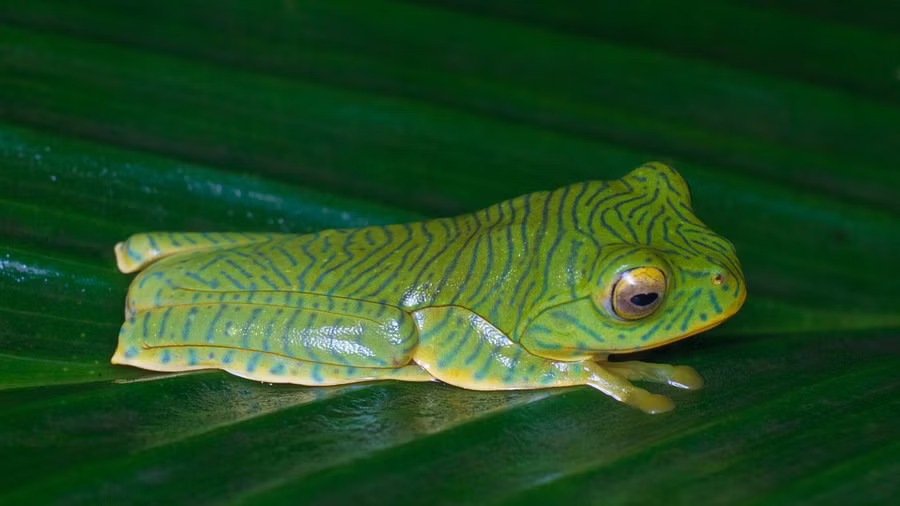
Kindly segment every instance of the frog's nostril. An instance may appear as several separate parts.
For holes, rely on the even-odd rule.
[[[724,283],[725,279],[725,275],[721,273],[716,273],[712,278],[712,283],[715,285],[720,285]]]

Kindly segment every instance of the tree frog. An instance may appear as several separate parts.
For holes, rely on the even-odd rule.
[[[442,382],[473,390],[531,389],[585,384],[649,413],[668,411],[674,404],[667,398],[632,385],[629,380],[645,380],[691,389],[702,386],[702,379],[691,367],[608,360],[608,356],[653,348],[704,331],[724,321],[741,307],[747,290],[733,244],[704,226],[693,213],[686,181],[670,167],[653,161],[616,180],[581,182],[552,191],[533,192],[466,215],[404,224],[328,230],[307,234],[156,232],[135,234],[114,248],[121,272],[140,271],[127,291],[125,317],[112,362],[163,372],[216,368],[253,380],[311,385],[331,385],[383,379]]]

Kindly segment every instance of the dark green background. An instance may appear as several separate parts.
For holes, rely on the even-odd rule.
[[[900,374],[900,282],[896,258],[900,252],[900,9],[895,1],[840,2],[758,1],[503,2],[449,1],[390,2],[33,0],[0,3],[0,504],[319,503],[855,504],[888,502],[900,492]],[[737,245],[751,291],[743,311],[720,328],[640,357],[695,366],[708,381],[701,392],[670,392],[679,407],[665,415],[647,416],[586,387],[528,392],[469,392],[438,384],[375,383],[328,389],[259,384],[215,372],[169,376],[110,365],[129,277],[115,271],[111,246],[131,233],[149,230],[303,231],[409,220],[469,211],[517,195],[583,180],[615,178],[651,158],[671,162],[689,179],[698,216]]]

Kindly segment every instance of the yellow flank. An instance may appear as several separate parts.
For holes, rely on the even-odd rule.
[[[524,195],[470,214],[415,223],[324,231],[305,235],[238,233],[150,232],[135,235],[115,247],[117,263],[122,272],[139,271],[126,296],[126,318],[112,362],[163,371],[217,368],[258,381],[321,385],[385,379],[427,381],[436,379],[464,388],[479,390],[518,389],[589,385],[649,413],[670,410],[671,400],[633,386],[629,380],[643,380],[692,389],[703,384],[692,368],[634,362],[606,362],[606,356],[659,346],[719,324],[738,310],[747,294],[740,266],[731,243],[711,231],[693,215],[687,184],[671,167],[650,162],[618,180],[577,183],[557,190]]]

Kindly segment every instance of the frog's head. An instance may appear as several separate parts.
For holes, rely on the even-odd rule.
[[[679,174],[665,164],[651,163],[638,168],[619,180],[596,184],[597,196],[588,202],[603,202],[601,209],[586,208],[579,215],[576,229],[590,230],[600,250],[591,268],[586,268],[573,295],[564,302],[553,301],[540,308],[520,334],[519,341],[531,354],[558,360],[579,360],[599,355],[637,351],[662,345],[714,327],[738,311],[746,296],[745,282],[733,245],[707,228],[693,215],[687,184]]]

